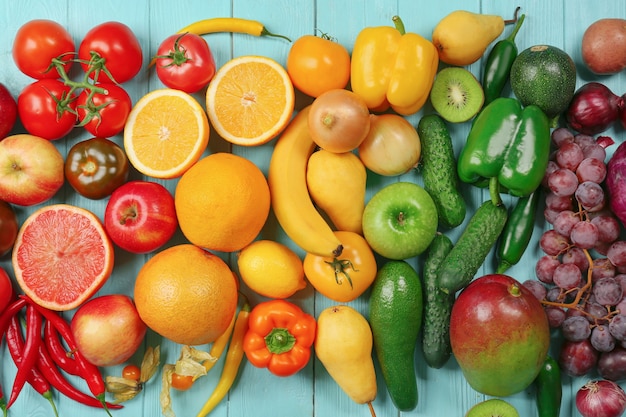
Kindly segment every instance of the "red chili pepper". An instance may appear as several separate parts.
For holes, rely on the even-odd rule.
[[[44,342],[48,353],[55,364],[68,374],[80,376],[80,372],[76,361],[73,357],[73,351],[66,351],[65,347],[61,342],[58,332],[50,320],[46,320],[44,324]]]
[[[43,375],[50,383],[56,389],[67,397],[87,406],[98,408],[103,408],[103,404],[96,398],[85,393],[74,386],[63,376],[53,359],[45,344],[41,344],[39,348],[39,356],[37,364]],[[114,404],[108,403],[107,406],[112,409],[120,409],[124,407],[119,404]]]
[[[23,299],[19,298],[11,303],[0,315],[0,337],[5,334],[9,326],[12,317],[16,315],[22,308],[26,306],[27,302]]]
[[[91,392],[102,404],[105,411],[112,417],[108,408],[105,397],[106,393],[106,388],[105,383],[99,368],[85,359],[77,348],[69,323],[61,316],[56,312],[43,307],[36,303],[26,295],[20,295],[21,298],[26,300],[28,304],[34,306],[56,329],[67,344],[70,350],[74,351],[74,356],[81,376],[86,382]]]
[[[51,386],[34,363],[30,368],[25,368],[25,358],[24,354],[26,346],[20,327],[19,318],[17,315],[13,315],[10,321],[6,334],[7,347],[12,358],[18,370],[11,393],[11,396],[15,395],[15,399],[26,381],[40,394],[49,401],[54,411],[55,416],[58,415],[57,410],[52,397]],[[21,369],[26,369],[28,371],[20,387],[17,387],[19,374]],[[12,404],[11,397],[5,409],[8,410]]]

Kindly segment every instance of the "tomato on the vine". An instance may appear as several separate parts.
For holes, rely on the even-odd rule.
[[[377,273],[377,263],[373,252],[364,237],[355,232],[343,231],[334,231],[335,234],[340,241],[343,247],[341,255],[334,258],[307,253],[304,258],[303,265],[305,275],[314,288],[323,295],[332,300],[339,302],[349,302],[361,295],[373,282]]]
[[[75,51],[75,44],[70,34],[63,26],[56,22],[44,19],[36,19],[27,22],[18,29],[12,46],[12,55],[18,69],[28,76],[37,79],[53,79],[61,77],[56,68],[51,67],[53,57],[65,61],[63,67],[66,73],[71,69]]]
[[[99,82],[110,82],[123,83],[133,78],[141,69],[143,58],[141,46],[133,31],[126,25],[120,22],[111,21],[97,25],[87,32],[79,46],[78,57],[81,61],[81,66],[85,72],[89,72],[91,78]],[[112,80],[108,74],[114,79]]]
[[[72,131],[77,119],[75,97],[70,96],[71,88],[58,79],[43,79],[34,82],[25,87],[19,95],[17,101],[19,118],[25,128],[30,134],[50,140],[55,140],[63,137]]]
[[[113,191],[127,181],[129,172],[129,162],[122,148],[114,142],[106,138],[97,137],[81,141],[73,145],[68,152],[65,163],[65,177],[74,190],[85,197],[96,200],[109,196]]]
[[[97,83],[92,90],[86,89],[81,92],[76,101],[76,108],[78,115],[79,125],[84,127],[92,136],[108,138],[120,133],[123,129],[132,107],[132,101],[125,89],[118,85],[111,83]],[[97,89],[103,89],[103,91],[95,90]]]
[[[172,381],[171,384],[172,388],[174,388],[178,390],[183,391],[187,390],[193,386],[194,381],[193,376],[189,375],[181,375],[174,372],[171,376]]]
[[[140,380],[141,372],[140,368],[136,365],[132,364],[130,364],[123,367],[121,374],[123,378],[131,380],[138,381]]]
[[[295,87],[302,92],[312,97],[316,97],[325,92],[332,89],[342,89],[347,86],[350,76],[350,55],[345,47],[332,39],[327,35],[323,34],[323,36],[305,35],[294,41],[288,54],[286,66],[289,75]]]
[[[17,216],[12,206],[7,202],[0,200],[0,257],[5,255],[13,248],[18,232],[19,227],[18,224]],[[0,293],[2,293],[1,289]]]
[[[156,72],[158,77],[167,87],[181,90],[190,93],[198,92],[209,83],[215,74],[216,70],[215,60],[206,40],[198,35],[190,33],[170,35],[161,43],[157,51],[156,62]]]

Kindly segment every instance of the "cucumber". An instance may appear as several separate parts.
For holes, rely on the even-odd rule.
[[[503,204],[495,204],[490,200],[486,200],[475,212],[453,248],[443,261],[438,272],[438,285],[444,292],[452,294],[466,287],[474,277],[490,251],[495,244],[505,225],[508,215],[506,208]]]
[[[379,270],[372,286],[369,301],[369,320],[372,331],[374,347],[388,392],[396,408],[401,411],[409,411],[414,409],[418,402],[417,379],[415,371],[415,352],[422,322],[423,306],[422,283],[414,268],[405,261],[388,261]]]
[[[443,119],[435,114],[423,116],[418,124],[417,130],[421,143],[421,171],[425,190],[430,194],[435,203],[441,224],[446,227],[453,228],[459,225],[464,221],[466,214],[466,204],[458,188],[459,181],[451,136]]]
[[[423,274],[424,290],[424,302],[422,344],[423,352],[426,363],[429,367],[437,369],[442,367],[447,362],[451,355],[451,349],[449,333],[450,317],[455,297],[455,293],[445,293],[438,287],[437,272],[442,262],[453,247],[453,243],[448,236],[438,233],[430,244],[424,264]]]

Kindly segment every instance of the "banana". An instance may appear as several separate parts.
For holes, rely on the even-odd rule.
[[[275,144],[269,166],[268,181],[270,189],[272,207],[278,221],[288,237],[302,249],[308,253],[326,257],[335,257],[341,254],[343,247],[331,228],[314,205],[308,190],[306,180],[306,172],[308,160],[316,146],[308,131],[308,114],[310,106],[307,106],[298,113],[283,132]]]

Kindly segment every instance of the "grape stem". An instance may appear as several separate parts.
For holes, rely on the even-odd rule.
[[[587,273],[587,278],[586,282],[584,286],[580,288],[573,301],[569,303],[563,303],[550,301],[546,300],[542,300],[541,303],[548,306],[555,306],[565,308],[576,308],[584,294],[592,287],[592,282],[593,260],[587,249],[582,249],[588,261],[590,266]]]

